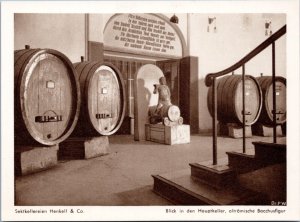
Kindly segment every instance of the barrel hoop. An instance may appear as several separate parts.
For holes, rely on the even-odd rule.
[[[94,74],[95,72],[99,67],[101,63],[97,62],[91,62],[86,66],[85,66],[84,70],[81,72],[84,73],[84,77],[83,77],[84,82],[82,82],[83,90],[83,96],[85,97],[84,102],[85,107],[84,108],[88,114],[89,110],[88,109],[88,86],[91,78]],[[91,120],[89,117],[88,120],[92,124]]]
[[[78,63],[78,65],[76,67],[77,78],[79,81],[80,82],[81,75],[83,71],[86,67],[87,66],[91,63],[87,62],[83,62],[85,63]]]
[[[76,62],[78,63],[73,63],[74,68],[77,70],[77,67],[81,65],[83,62],[82,63],[80,62]],[[86,62],[85,61],[85,63],[86,63]]]
[[[85,71],[86,68],[90,66],[90,62],[83,62],[83,63],[78,65],[76,69],[77,73],[76,71],[78,82],[79,82],[82,95],[84,95],[84,86],[85,82],[84,85],[81,80],[83,74],[85,76],[83,77],[84,79],[87,74],[85,73],[89,73]]]
[[[15,86],[16,92],[15,90],[16,95],[14,95],[20,97],[20,89],[21,79],[23,75],[20,75],[21,72],[22,74],[25,70],[28,63],[34,55],[35,54],[40,50],[38,49],[32,49],[28,50],[24,50],[24,51],[28,51],[21,56],[20,56],[14,67],[15,67],[14,72],[15,70]]]
[[[33,49],[29,49],[31,50],[20,50],[17,52],[15,52],[14,57],[14,65],[16,65],[17,61],[23,56],[27,53],[31,51],[36,51]]]
[[[105,62],[104,62],[101,64],[108,66],[115,71],[116,75],[116,77],[118,80],[120,90],[120,94],[121,98],[120,98],[123,103],[121,102],[121,104],[122,108],[120,109],[121,115],[114,129],[107,134],[108,135],[110,135],[116,132],[120,127],[123,121],[125,115],[126,105],[127,101],[126,103],[125,87],[124,82],[122,75],[122,74],[116,66],[112,64]]]
[[[260,77],[259,76],[258,81],[261,87],[263,98],[264,104],[263,104],[264,106],[261,113],[260,117],[260,121],[261,119],[270,118],[270,116],[267,110],[268,108],[266,106],[267,95],[268,77],[264,76],[265,77]]]
[[[238,85],[241,80],[241,77],[239,76],[232,76],[232,80],[229,86],[230,90],[228,94],[226,99],[232,103],[230,105],[227,101],[227,108],[226,117],[228,118],[232,118],[232,116],[230,116],[230,113],[236,113],[235,106],[235,97]],[[239,121],[234,119],[231,121]]]
[[[268,124],[272,124],[273,119],[273,115],[271,111],[270,105],[273,105],[268,103],[268,91],[273,89],[271,88],[272,82],[272,76],[263,76],[265,77],[261,77],[257,78],[260,83],[263,94],[263,100],[264,100],[262,112],[261,116],[259,120],[264,123],[268,125]],[[286,80],[285,78],[280,76],[276,76],[275,79],[275,84],[276,82],[280,82],[283,83],[286,87]]]
[[[88,104],[86,103],[88,100],[88,85],[90,80],[92,76],[95,72],[101,63],[97,62],[92,62],[85,66],[85,67],[81,73],[80,76],[80,80],[83,73],[84,73],[84,82],[82,82],[83,86],[83,92],[84,92],[83,96],[85,96],[85,104]],[[87,105],[85,108],[88,109]]]
[[[256,78],[252,77],[254,76],[249,76],[249,78],[251,78],[253,80],[257,87],[259,95],[259,108],[255,118],[253,122],[255,123],[258,119],[260,115],[262,108],[263,103],[262,100],[263,102],[263,97],[261,88],[259,83]]]
[[[86,82],[87,77],[91,71],[92,68],[98,64],[94,62],[89,62],[83,66],[78,78],[81,84],[82,84],[85,88]],[[83,82],[82,83],[82,78],[85,81]]]
[[[238,86],[241,82],[242,85],[242,77],[240,76],[237,77],[239,78],[236,78],[235,82],[232,88],[233,88],[232,93],[231,101],[232,103],[232,112],[233,112],[236,114],[234,115],[236,118],[235,117],[236,121],[240,122],[239,118],[238,117],[238,111],[236,109],[235,105],[236,103],[235,98]],[[247,79],[246,75],[245,77],[245,81]],[[243,102],[241,101],[240,101],[241,103]]]
[[[19,56],[16,58],[15,56],[14,71],[14,82],[15,80],[14,86],[15,102],[14,100],[15,108],[15,117],[17,122],[18,127],[22,128],[26,128],[25,124],[23,121],[21,105],[20,96],[20,88],[22,76],[20,73],[23,73],[26,66],[30,60],[33,54],[37,52],[39,50],[33,49],[28,50],[26,49],[22,49],[17,52]]]
[[[224,112],[226,115],[227,111],[227,105],[225,103],[225,101],[223,97],[226,96],[224,92],[225,91],[226,91],[225,87],[224,87],[229,80],[230,82],[229,78],[231,77],[226,77],[221,79],[220,79],[218,84],[217,85],[217,96],[220,95],[221,95],[221,98],[217,99],[217,107],[221,109],[218,109],[218,113],[220,113]],[[226,109],[224,110],[220,110],[222,109],[224,108]],[[225,104],[226,106],[225,108],[224,106]]]

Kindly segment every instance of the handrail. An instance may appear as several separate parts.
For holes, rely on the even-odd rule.
[[[246,130],[245,125],[245,70],[245,64],[255,56],[265,49],[270,45],[272,45],[272,85],[273,93],[272,91],[273,109],[273,142],[277,144],[276,133],[276,125],[277,127],[276,118],[276,103],[275,80],[276,76],[275,67],[275,41],[286,33],[286,24],[284,26],[267,39],[236,63],[228,68],[222,71],[208,74],[205,79],[205,83],[208,87],[212,86],[212,109],[213,143],[213,165],[217,165],[217,105],[217,77],[219,77],[227,74],[234,71],[242,66],[242,99],[243,111],[242,109],[243,120],[242,124],[243,128],[243,153],[247,152],[246,151],[246,138],[245,134]]]
[[[278,39],[286,33],[286,25],[285,25],[259,45],[244,57],[239,61],[233,65],[228,68],[221,71],[214,73],[208,73],[205,79],[205,83],[207,87],[211,86],[213,82],[213,78],[219,77],[227,74],[239,68],[244,64],[250,60]]]

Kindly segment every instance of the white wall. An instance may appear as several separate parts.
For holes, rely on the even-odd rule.
[[[200,131],[209,131],[211,128],[211,118],[208,112],[206,100],[208,88],[204,84],[205,77],[208,73],[220,71],[234,64],[267,38],[265,35],[265,21],[271,21],[273,34],[287,22],[284,14],[188,14],[175,14],[179,17],[179,22],[178,26],[182,32],[188,47],[189,55],[199,57],[199,121]],[[113,14],[88,14],[88,27],[85,26],[85,14],[15,14],[15,36],[14,41],[16,49],[24,48],[25,43],[31,45],[31,48],[50,48],[58,50],[65,54],[72,62],[78,62],[80,57],[85,54],[86,47],[85,28],[88,28],[88,40],[99,42],[103,42],[103,32],[105,25]],[[271,74],[271,47],[269,47],[254,59],[246,64],[246,73],[257,76],[261,73],[267,74]],[[286,40],[285,36],[276,42],[276,69],[277,75],[286,76]],[[216,17],[217,23],[217,32],[207,32],[208,17]],[[163,14],[169,18],[174,14]],[[242,72],[237,69],[236,73]]]
[[[208,112],[206,99],[208,89],[205,85],[204,80],[206,75],[211,72],[217,72],[229,67],[238,61],[266,39],[269,37],[265,35],[265,21],[271,20],[273,34],[286,23],[284,14],[196,14],[190,14],[189,18],[190,30],[190,43],[189,45],[190,55],[199,57],[199,121],[200,131],[208,131],[211,127],[211,118]],[[261,72],[267,75],[271,75],[271,46],[245,65],[246,74],[250,74],[254,76],[259,76]],[[277,75],[286,76],[286,41],[285,36],[276,42],[276,71]],[[207,32],[208,17],[216,17],[217,32]],[[234,72],[241,73],[241,69]]]
[[[84,14],[15,14],[15,29],[14,46],[15,50],[19,49],[23,49],[26,44],[30,45],[32,49],[33,48],[49,48],[57,50],[61,52],[67,56],[72,62],[76,62],[80,61],[80,56],[85,56],[85,25]]]
[[[102,42],[103,42],[103,33],[105,25],[107,21],[106,14],[90,14],[88,15],[89,19],[89,41]],[[112,15],[110,14],[109,14],[110,16]]]

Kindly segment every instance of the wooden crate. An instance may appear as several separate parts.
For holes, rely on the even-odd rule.
[[[162,124],[145,124],[145,128],[146,140],[170,145],[177,144],[183,144],[190,143],[190,125],[188,125],[166,126]]]

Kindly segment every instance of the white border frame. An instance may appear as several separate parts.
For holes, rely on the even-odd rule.
[[[258,220],[300,220],[300,203],[299,164],[300,160],[299,131],[299,75],[299,0],[274,0],[272,1],[175,1],[154,1],[150,2],[142,1],[97,2],[78,1],[72,2],[61,2],[57,1],[51,2],[27,2],[23,1],[9,2],[2,2],[1,7],[1,200],[1,219],[18,221],[31,220],[87,220],[91,221],[98,220]],[[13,13],[37,13],[125,13],[144,12],[167,13],[287,13],[287,84],[288,124],[287,128],[288,136],[287,144],[288,190],[287,207],[263,206],[241,206],[234,209],[286,209],[286,213],[268,213],[264,214],[260,213],[249,214],[245,213],[227,214],[212,213],[208,214],[198,213],[191,214],[185,213],[179,213],[179,210],[197,209],[232,209],[232,206],[213,207],[209,206],[191,206],[119,207],[58,207],[14,207],[13,184],[14,186],[13,153],[13,74],[14,32]],[[15,209],[70,209],[82,209],[84,213],[50,214],[15,214]],[[176,209],[177,213],[166,213],[167,208]]]

